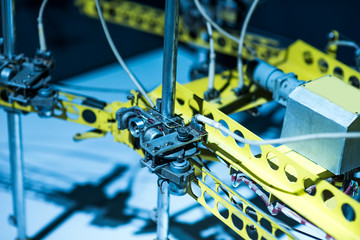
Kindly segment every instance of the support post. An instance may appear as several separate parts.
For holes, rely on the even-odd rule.
[[[162,183],[158,186],[157,207],[157,240],[166,240],[168,239],[169,229],[169,203],[170,199],[169,190],[169,185],[167,181],[158,181]]]
[[[175,101],[176,85],[177,56],[178,46],[178,33],[179,11],[179,0],[166,0],[165,13],[164,45],[163,67],[162,90],[162,105],[161,110],[163,115],[167,118],[173,117]]]
[[[11,59],[14,57],[15,53],[15,4],[14,0],[1,0],[1,4],[2,26],[3,35],[4,47],[4,55]]]
[[[9,149],[10,166],[11,170],[12,191],[13,199],[14,222],[17,228],[17,239],[22,240],[26,240],[26,220],[25,213],[24,190],[24,179],[23,172],[24,174],[23,161],[22,143],[21,128],[21,115],[16,112],[7,111],[8,127]]]
[[[26,240],[26,229],[25,208],[24,195],[23,156],[22,147],[21,124],[21,117],[20,113],[11,110],[7,112],[8,129],[9,149],[9,156],[11,172],[13,201],[14,221],[17,228],[17,239],[22,240]],[[12,59],[15,55],[15,0],[1,0],[1,6],[2,24],[4,48],[4,54],[8,59]]]
[[[162,95],[161,112],[165,119],[173,118],[174,113],[176,86],[177,53],[178,49],[178,34],[179,12],[179,0],[166,0],[165,13],[164,45],[163,67],[162,90]],[[157,240],[167,240],[169,231],[169,205],[170,199],[168,182],[164,181],[158,187],[157,216]]]

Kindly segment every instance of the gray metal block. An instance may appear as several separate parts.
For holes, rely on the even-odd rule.
[[[359,118],[360,107],[350,103],[360,103],[360,92],[346,83],[331,76],[327,76],[308,83],[295,89],[289,96],[282,133],[282,137],[289,137],[307,134],[330,132],[349,132],[360,131],[360,116]],[[341,174],[360,166],[360,139],[321,139],[317,140],[305,141],[287,144],[290,148],[313,161],[323,167],[336,174]],[[338,93],[334,97],[334,91]]]

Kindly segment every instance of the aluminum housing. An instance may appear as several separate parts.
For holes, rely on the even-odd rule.
[[[360,91],[341,80],[333,76],[329,75],[302,85],[296,88],[289,96],[282,132],[282,137],[289,137],[307,134],[331,132],[354,132],[360,131]],[[316,140],[297,142],[286,144],[289,147],[335,174],[342,174],[355,168],[360,167],[360,161],[359,157],[360,151],[360,139],[321,139]]]

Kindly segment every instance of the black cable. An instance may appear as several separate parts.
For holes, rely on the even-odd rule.
[[[157,181],[157,184],[160,189],[161,194],[163,194],[162,187],[163,183],[166,182],[169,184],[169,179],[161,178],[160,177]]]
[[[129,93],[129,90],[109,88],[90,87],[86,86],[82,86],[69,84],[63,83],[50,83],[50,85],[53,85],[68,88],[75,90],[86,91],[102,92],[113,93]]]
[[[319,238],[308,233],[302,231],[295,228],[290,227],[284,224],[280,224],[285,228],[288,228],[289,230],[293,230],[309,237],[311,237],[318,240],[321,240],[321,238]],[[232,201],[239,210],[243,211],[243,207],[237,203],[237,201],[230,197],[230,195],[228,191],[222,186],[220,184],[220,189],[226,194],[229,199],[231,198],[231,202]],[[198,158],[201,162],[202,163],[204,168],[211,172],[210,168],[207,165],[198,155]],[[249,214],[253,214],[251,215],[257,216],[256,212],[246,209],[246,213]]]

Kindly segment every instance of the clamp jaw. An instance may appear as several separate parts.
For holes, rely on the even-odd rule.
[[[0,94],[10,103],[16,102],[25,106],[32,105],[37,111],[40,117],[51,117],[57,97],[57,92],[47,85],[51,78],[50,73],[50,69],[55,65],[50,51],[44,52],[38,51],[33,59],[29,59],[22,54],[17,55],[11,59],[6,58],[4,55],[0,55],[0,85],[7,87],[7,91]]]
[[[177,195],[185,195],[187,187],[191,179],[194,178],[194,169],[189,163],[188,159],[199,154],[199,142],[206,140],[207,135],[206,131],[194,119],[187,127],[181,117],[177,116],[171,119],[166,119],[157,111],[153,109],[146,111],[138,107],[132,107],[130,108],[122,108],[117,111],[116,117],[118,124],[120,130],[128,129],[132,135],[136,139],[138,148],[143,149],[145,157],[140,160],[141,167],[148,167],[151,172],[168,181],[170,186],[170,193]]]

